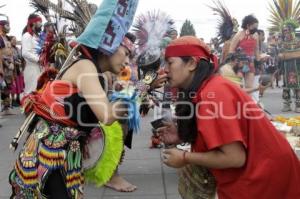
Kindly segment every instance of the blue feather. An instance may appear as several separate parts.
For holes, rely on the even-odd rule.
[[[139,106],[137,102],[138,100],[138,93],[135,91],[134,90],[132,94],[130,94],[127,92],[118,92],[114,91],[110,97],[110,101],[114,102],[118,100],[121,100],[127,104],[128,108],[128,128],[133,130],[133,132],[138,133],[140,128],[140,119]]]
[[[38,40],[37,41],[38,43],[35,49],[37,54],[40,55],[42,52],[44,44],[45,43],[47,34],[44,32],[42,32],[39,36]]]

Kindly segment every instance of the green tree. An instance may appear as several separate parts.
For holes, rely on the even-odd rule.
[[[189,35],[196,36],[196,33],[193,25],[190,20],[186,19],[184,23],[181,28],[180,36],[184,36]]]

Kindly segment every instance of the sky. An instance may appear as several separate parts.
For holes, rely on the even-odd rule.
[[[136,14],[136,16],[142,13],[144,13],[150,10],[160,10],[165,12],[173,18],[178,31],[180,32],[180,29],[183,23],[186,19],[190,20],[194,26],[197,36],[205,39],[207,43],[211,38],[216,36],[216,29],[218,18],[214,13],[207,5],[214,5],[212,0],[140,0]],[[273,0],[222,0],[225,4],[233,17],[237,19],[240,25],[244,15],[253,14],[259,19],[259,29],[267,30],[270,13],[268,9],[268,3]],[[34,11],[29,4],[29,0],[0,0],[0,6],[6,4],[5,7],[0,8],[0,13],[8,15],[11,23],[11,28],[10,35],[15,35],[19,40],[21,37],[21,32],[26,24],[28,15]],[[99,5],[103,1],[101,0],[89,0],[87,1]],[[4,19],[1,16],[0,19]]]

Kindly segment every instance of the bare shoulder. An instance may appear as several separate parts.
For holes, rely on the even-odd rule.
[[[86,59],[82,59],[82,60],[77,61],[72,67],[74,70],[80,72],[80,73],[85,72],[97,72],[95,64],[90,60]]]
[[[239,31],[236,35],[236,39],[239,40],[241,40],[245,35],[244,31]]]
[[[231,45],[236,45],[244,36],[244,35],[243,31],[239,31],[239,32],[235,34],[233,38],[231,39],[230,44]]]
[[[97,72],[96,66],[95,66],[93,62],[87,59],[82,59],[73,64],[65,73],[62,77],[61,79],[67,81],[77,84],[78,78],[82,77],[84,75],[92,74],[96,74]]]

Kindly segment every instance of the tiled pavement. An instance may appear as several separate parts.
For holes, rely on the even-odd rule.
[[[181,199],[177,191],[177,177],[176,170],[168,168],[162,164],[160,156],[160,150],[154,149],[149,149],[150,138],[151,134],[150,127],[150,122],[154,116],[150,115],[142,119],[141,133],[134,136],[133,146],[133,150],[127,150],[124,163],[121,165],[119,170],[121,175],[139,187],[136,192],[130,193],[119,193],[107,188],[97,188],[91,185],[87,185],[85,189],[86,194],[85,198],[90,199]],[[11,140],[23,119],[23,115],[18,115],[5,117],[4,119],[0,119],[0,123],[4,126],[0,130],[0,199],[8,199],[10,194],[10,188],[8,184],[7,177],[14,161],[16,154],[9,151],[8,146]],[[262,100],[266,109],[275,115],[280,114],[286,116],[297,115],[293,113],[283,114],[280,112],[281,104],[281,91],[278,89],[269,89],[265,94]]]

